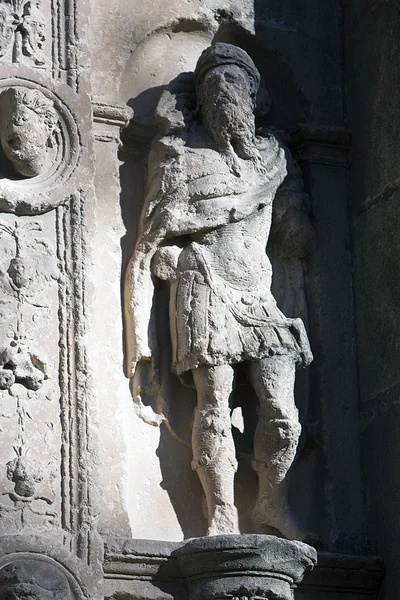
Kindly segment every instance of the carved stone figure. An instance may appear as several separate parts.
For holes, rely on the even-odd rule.
[[[24,13],[21,25],[23,54],[31,58],[32,58],[35,64],[39,66],[44,65],[46,62],[42,47],[45,40],[45,22],[42,14],[40,10],[40,2],[37,0],[32,0],[24,6]]]
[[[13,41],[14,37],[14,33],[19,23],[18,17],[14,11],[12,5],[4,2],[0,4],[0,57],[4,56],[8,50]]]
[[[238,532],[238,519],[234,500],[235,448],[231,432],[230,402],[239,368],[246,373],[259,399],[258,425],[255,433],[253,466],[259,477],[259,490],[253,517],[258,529],[273,528],[289,539],[309,540],[309,535],[296,520],[288,505],[285,489],[285,478],[295,456],[301,429],[294,399],[295,370],[308,365],[313,359],[303,323],[299,318],[287,319],[278,308],[271,291],[272,267],[265,251],[274,217],[273,234],[285,254],[303,257],[314,247],[314,232],[308,219],[300,174],[289,153],[271,132],[256,138],[254,111],[260,76],[252,60],[241,48],[218,42],[203,52],[194,72],[194,90],[190,85],[190,76],[179,78],[160,100],[156,115],[162,133],[153,144],[149,159],[147,194],[141,217],[137,245],[127,273],[126,298],[127,352],[134,397],[139,401],[147,394],[162,390],[157,364],[164,350],[158,346],[154,292],[157,279],[168,281],[170,286],[170,336],[172,347],[172,371],[198,392],[192,433],[193,467],[198,473],[207,501],[208,535]]]
[[[18,457],[0,466],[0,482],[1,486],[0,499],[0,529],[4,534],[4,531],[23,531],[28,529],[47,530],[57,526],[58,522],[57,513],[53,506],[56,498],[54,489],[56,474],[55,466],[52,462],[44,463],[29,458],[26,454],[27,450],[22,447],[14,447]]]
[[[69,584],[66,577],[59,569],[49,562],[42,560],[24,558],[19,560],[14,560],[0,569],[0,597],[9,600],[22,600],[28,598],[31,600],[69,600],[71,597]]]
[[[26,328],[27,323],[40,319],[40,315],[46,316],[49,306],[47,299],[47,290],[49,283],[57,278],[58,274],[54,257],[48,243],[40,233],[42,229],[39,223],[34,221],[20,222],[16,221],[14,226],[0,222],[0,238],[4,254],[0,262],[0,324],[7,319],[9,328],[13,328],[15,332],[11,340],[0,341],[0,390],[10,389],[16,382],[31,390],[38,391],[47,377],[47,365],[42,353],[31,349],[31,333]],[[9,319],[14,315],[14,319]]]
[[[43,51],[43,44],[46,38],[45,33],[45,21],[42,13],[40,9],[41,0],[0,0],[0,57],[6,55],[12,49],[10,60],[14,63],[18,63],[22,62],[22,58],[26,57],[28,61],[38,67],[43,67],[46,61],[45,55]]]
[[[0,94],[0,141],[3,152],[18,174],[27,177],[34,177],[45,171],[48,166],[49,156],[49,149],[52,145],[53,137],[57,127],[58,117],[52,101],[40,91],[22,87],[9,87]]]

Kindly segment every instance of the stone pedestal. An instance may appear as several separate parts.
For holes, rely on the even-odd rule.
[[[264,598],[274,600],[293,600],[293,585],[301,580],[306,572],[315,566],[317,558],[315,549],[303,543],[285,540],[274,536],[249,534],[247,535],[228,535],[196,538],[190,541],[177,551],[177,557],[183,575],[186,579],[190,600],[213,600],[225,598],[240,599],[249,598]]]

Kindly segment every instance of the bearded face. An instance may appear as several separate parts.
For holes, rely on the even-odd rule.
[[[201,109],[201,114],[203,122],[215,141],[220,152],[233,151],[241,158],[246,159],[256,158],[258,153],[255,147],[255,136],[254,103],[248,75],[239,67],[235,65],[226,65],[212,69],[206,73],[197,89],[197,99]]]

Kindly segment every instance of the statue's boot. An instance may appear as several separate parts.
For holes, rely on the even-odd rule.
[[[293,514],[288,503],[285,477],[294,459],[301,431],[301,427],[297,420],[287,419],[270,419],[260,417],[255,438],[253,467],[258,474],[259,484],[258,497],[253,512],[253,521],[262,532],[271,528],[277,530],[287,539],[303,541],[315,545],[318,541],[318,536],[305,529]]]

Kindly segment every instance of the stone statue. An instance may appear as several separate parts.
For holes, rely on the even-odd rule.
[[[40,10],[40,2],[37,0],[32,0],[25,5],[21,26],[23,54],[33,59],[34,63],[39,66],[44,65],[46,61],[44,52],[43,51],[43,44],[46,38],[45,35],[45,23],[44,18]]]
[[[6,3],[4,2],[0,4],[0,57],[4,56],[10,47],[14,39],[14,34],[16,29],[19,24],[19,19],[15,12],[11,3]]]
[[[41,174],[48,168],[49,156],[49,149],[53,143],[54,134],[57,129],[58,117],[53,102],[49,99],[39,90],[20,87],[11,87],[0,93],[0,141],[3,152],[17,173],[25,177],[33,177]]]
[[[9,600],[21,600],[29,598],[31,600],[71,600],[70,586],[67,579],[63,573],[51,563],[44,560],[32,559],[23,558],[25,559],[14,560],[0,569],[0,597]]]
[[[0,0],[0,57],[2,57],[10,51],[10,57],[11,62],[16,63],[27,62],[41,68],[45,65],[46,59],[43,47],[46,37],[46,29],[44,16],[41,10],[41,0]],[[24,56],[27,60],[22,60]]]
[[[170,282],[170,336],[172,347],[172,371],[186,383],[195,385],[197,402],[192,431],[193,467],[198,473],[207,501],[208,535],[238,532],[237,510],[234,503],[235,447],[231,432],[230,402],[239,366],[245,371],[259,399],[258,425],[255,433],[253,466],[259,477],[259,491],[253,517],[258,530],[272,528],[288,539],[310,540],[291,512],[284,489],[285,478],[295,456],[301,429],[294,400],[295,369],[308,366],[312,357],[303,321],[286,318],[278,308],[271,291],[272,267],[266,252],[273,218],[273,235],[285,252],[300,257],[307,255],[314,246],[314,231],[308,219],[300,173],[289,153],[271,132],[256,138],[254,112],[260,76],[252,60],[243,50],[230,44],[218,43],[203,51],[194,74],[194,89],[190,89],[190,76],[178,78],[174,87],[164,92],[157,110],[157,119],[162,132],[153,143],[149,159],[147,193],[142,212],[136,248],[128,269],[126,288],[127,351],[134,396],[138,400],[151,389],[157,389],[157,360],[164,350],[157,345],[156,316],[153,295],[157,278]],[[152,364],[151,376],[143,374],[148,366]]]

